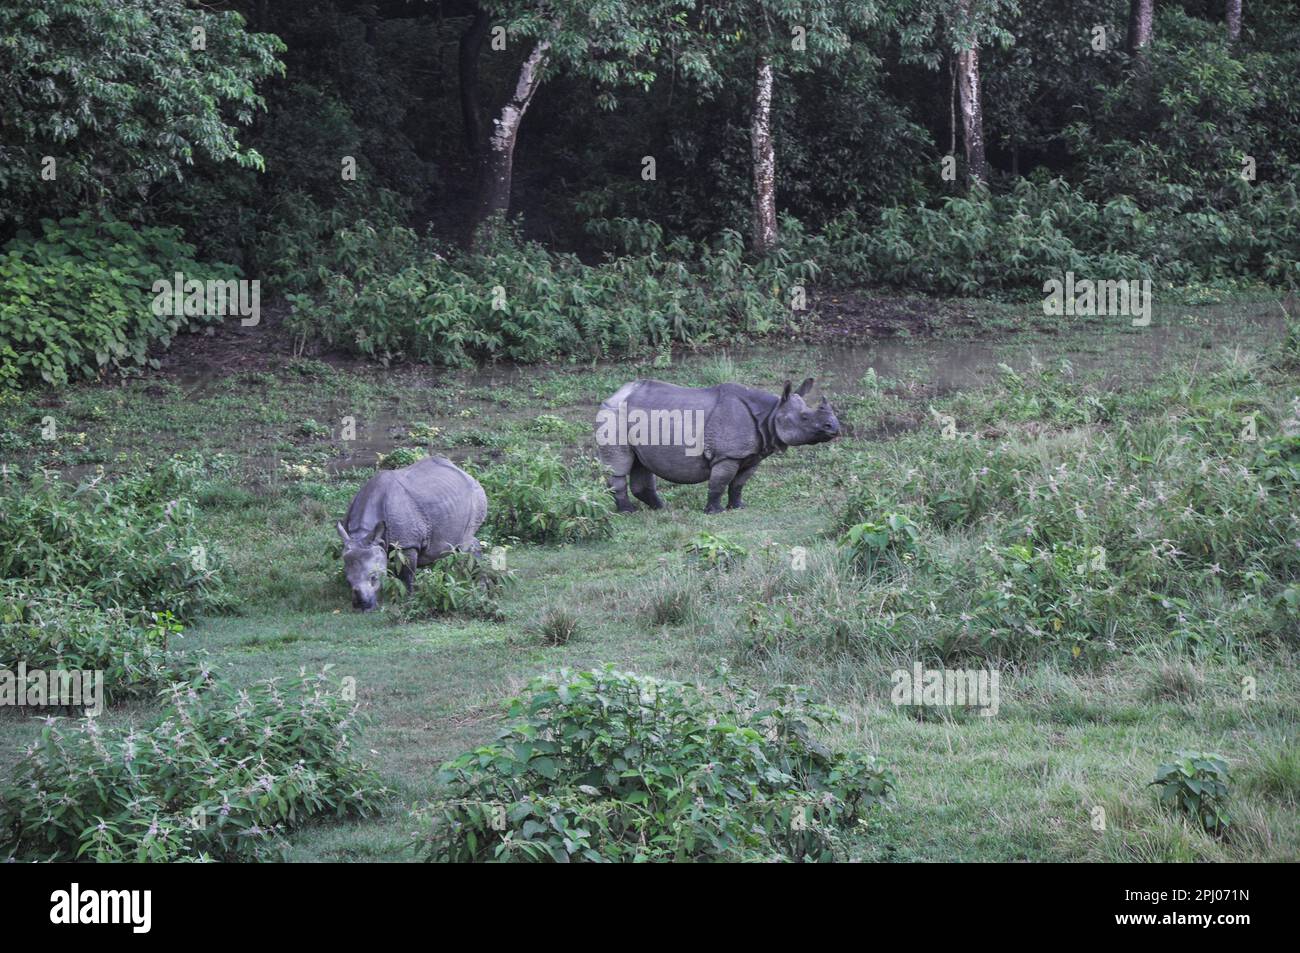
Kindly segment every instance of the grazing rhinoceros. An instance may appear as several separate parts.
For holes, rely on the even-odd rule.
[[[720,512],[723,489],[728,489],[728,509],[742,508],[741,491],[759,463],[770,454],[787,447],[833,440],[840,432],[839,424],[826,398],[813,410],[803,400],[814,382],[810,377],[794,392],[788,379],[780,396],[730,383],[707,388],[688,388],[653,380],[637,380],[624,386],[602,404],[596,420],[597,451],[602,462],[613,471],[609,481],[620,512],[632,512],[635,508],[626,497],[629,479],[633,495],[655,510],[664,506],[656,490],[656,477],[679,484],[709,483],[706,513]]]
[[[481,553],[475,533],[486,517],[487,503],[483,488],[474,478],[443,457],[427,457],[409,466],[376,474],[356,494],[343,521],[336,527],[344,543],[343,557],[347,581],[352,590],[354,608],[367,611],[377,608],[379,591],[387,570],[389,549],[400,549],[405,557],[399,576],[410,593],[413,585],[415,567],[431,563],[455,549]]]

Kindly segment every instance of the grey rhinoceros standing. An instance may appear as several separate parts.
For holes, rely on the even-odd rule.
[[[654,510],[664,505],[657,493],[657,477],[679,484],[709,483],[706,513],[720,512],[722,491],[728,490],[728,509],[742,508],[741,491],[759,463],[768,456],[789,446],[819,443],[835,439],[841,428],[826,398],[813,410],[803,400],[814,382],[810,377],[795,391],[787,379],[781,396],[731,383],[705,388],[687,388],[655,380],[638,380],[625,385],[602,404],[595,423],[598,457],[612,472],[609,482],[620,512],[634,511],[627,495],[629,480],[632,494]]]
[[[337,529],[344,543],[343,558],[347,580],[353,594],[353,607],[365,611],[376,609],[391,549],[401,549],[405,558],[399,576],[409,592],[413,585],[415,567],[429,564],[455,549],[481,554],[475,534],[487,515],[486,495],[479,482],[444,457],[428,457],[406,467],[378,473],[358,491]]]

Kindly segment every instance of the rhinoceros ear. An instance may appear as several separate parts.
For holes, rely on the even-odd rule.
[[[810,377],[804,380],[797,389],[795,393],[801,397],[805,397],[811,389],[814,383],[814,378]]]
[[[386,533],[386,521],[381,520],[371,531],[366,538],[363,545],[370,546],[374,545],[384,540]]]
[[[792,381],[788,379],[784,382],[784,388],[780,399],[780,403],[784,403],[789,400],[792,390]]]
[[[338,533],[345,545],[350,542],[349,534],[341,521],[336,523],[336,529]]]

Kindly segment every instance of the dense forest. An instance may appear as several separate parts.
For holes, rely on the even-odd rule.
[[[141,313],[139,261],[171,257],[228,278],[233,269],[291,307],[290,323],[301,339],[388,360],[404,356],[443,363],[617,353],[774,327],[790,316],[792,301],[766,289],[861,283],[958,294],[1038,292],[1046,276],[1062,272],[1180,284],[1292,286],[1300,274],[1296,179],[1300,150],[1300,11],[1285,0],[1131,0],[896,0],[781,2],[327,3],[15,2],[1,11],[0,82],[7,106],[0,134],[0,238],[7,239],[0,335],[11,379],[59,380],[143,357],[177,328]],[[91,317],[66,310],[101,275],[70,269],[58,286],[31,270],[118,240],[134,249]],[[105,221],[129,225],[130,239],[105,237]],[[510,289],[508,322],[490,292]]]

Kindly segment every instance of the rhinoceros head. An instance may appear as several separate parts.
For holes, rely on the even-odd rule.
[[[355,610],[370,611],[378,608],[378,598],[387,570],[387,553],[384,541],[386,526],[382,520],[367,534],[349,535],[341,521],[335,526],[344,543],[343,556],[346,579],[352,591],[352,603]]]
[[[775,413],[775,427],[777,435],[784,444],[791,446],[826,442],[840,435],[840,424],[825,396],[816,408],[809,407],[804,398],[814,383],[814,378],[807,378],[797,389],[792,391],[792,382],[787,380]]]

